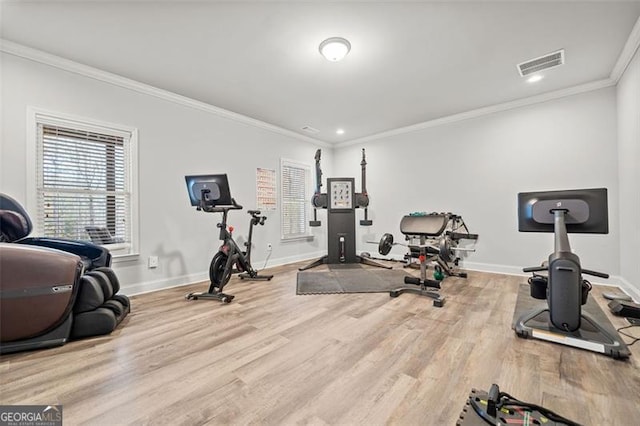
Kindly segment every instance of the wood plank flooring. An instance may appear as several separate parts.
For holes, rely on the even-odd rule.
[[[443,309],[432,306],[432,299],[409,294],[391,299],[387,293],[295,296],[297,264],[269,270],[277,276],[270,282],[241,281],[235,276],[225,289],[236,297],[230,305],[205,300],[185,301],[185,293],[206,290],[206,284],[169,289],[132,297],[132,313],[112,335],[68,343],[59,348],[2,356],[0,360],[0,404],[63,404],[64,425],[170,424],[175,425],[223,424],[454,425],[472,388],[488,390],[492,383],[521,400],[540,404],[584,425],[637,425],[640,420],[640,342],[631,347],[632,358],[621,362],[602,355],[550,343],[517,338],[510,327],[519,285],[525,278],[471,271],[468,279],[447,278],[441,292],[448,298]],[[602,288],[596,287],[591,294],[607,312],[616,328],[627,325],[624,319],[611,316],[601,295]]]

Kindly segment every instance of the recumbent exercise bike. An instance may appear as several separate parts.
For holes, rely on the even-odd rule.
[[[229,303],[234,299],[233,295],[223,293],[223,288],[229,281],[232,274],[238,273],[241,279],[260,280],[271,280],[274,275],[259,275],[259,272],[252,267],[250,259],[252,246],[252,234],[254,225],[264,225],[267,218],[261,215],[261,210],[248,210],[247,213],[251,216],[248,239],[245,243],[246,251],[242,251],[232,237],[233,227],[227,225],[227,215],[230,210],[240,210],[244,207],[240,205],[231,197],[226,173],[219,175],[209,175],[189,176],[185,177],[191,202],[198,210],[208,213],[222,213],[222,221],[216,225],[220,230],[219,238],[223,243],[216,254],[212,258],[209,270],[210,285],[207,292],[197,293],[189,293],[184,297],[188,300],[209,299],[219,300],[224,303]]]
[[[554,251],[541,266],[524,268],[523,272],[531,272],[535,275],[529,280],[531,296],[536,299],[546,299],[547,305],[523,313],[514,324],[514,329],[518,337],[540,339],[601,353],[619,359],[629,358],[630,352],[626,345],[614,330],[603,327],[595,318],[582,311],[582,306],[586,304],[591,286],[583,277],[583,273],[602,278],[609,278],[608,274],[582,268],[579,258],[571,249],[567,233],[608,234],[608,209],[606,188],[590,189],[518,193],[518,223],[520,232],[554,232]],[[545,271],[547,275],[534,274]]]

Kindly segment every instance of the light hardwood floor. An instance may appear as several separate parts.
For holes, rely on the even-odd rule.
[[[441,292],[448,298],[444,308],[433,307],[431,299],[409,294],[391,299],[387,293],[295,296],[297,265],[270,269],[277,276],[270,282],[247,282],[234,277],[226,289],[237,298],[227,306],[211,300],[185,301],[184,293],[205,290],[206,284],[180,287],[132,297],[132,313],[112,335],[68,343],[64,347],[4,356],[0,360],[0,404],[62,404],[65,425],[178,424],[263,424],[454,425],[472,388],[488,390],[493,382],[516,398],[545,406],[573,420],[588,425],[640,425],[640,342],[631,347],[633,357],[622,362],[602,355],[545,342],[517,338],[510,328],[519,284],[526,278],[470,271],[469,279],[447,278]],[[609,315],[615,328],[626,325],[626,320]],[[606,309],[598,286],[591,294]]]

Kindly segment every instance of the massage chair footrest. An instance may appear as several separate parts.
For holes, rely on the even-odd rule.
[[[109,334],[114,330],[127,315],[130,311],[130,305],[127,298],[126,304],[122,304],[119,300],[110,299],[101,306],[93,310],[81,313],[75,314],[73,326],[71,333],[71,337],[75,339],[94,336]],[[120,297],[127,297],[120,294]]]

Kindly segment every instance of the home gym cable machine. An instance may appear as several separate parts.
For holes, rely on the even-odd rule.
[[[359,221],[360,226],[370,226],[374,223],[368,217],[369,196],[366,187],[366,164],[365,149],[362,149],[361,174],[361,193],[354,193],[355,178],[327,178],[327,184],[328,192],[322,194],[322,172],[320,164],[322,150],[318,149],[315,154],[316,188],[311,201],[314,209],[313,220],[308,223],[312,227],[317,227],[322,224],[317,217],[317,209],[327,209],[328,231],[328,254],[299,269],[303,271],[324,264],[345,264],[362,263],[391,270],[391,267],[374,261],[368,258],[356,255],[355,217],[355,208],[364,208],[364,219]]]

